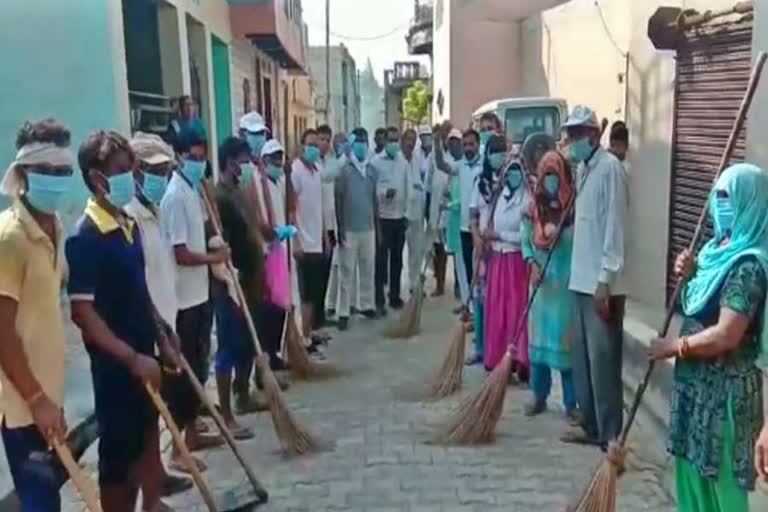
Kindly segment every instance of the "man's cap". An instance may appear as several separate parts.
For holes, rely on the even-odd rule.
[[[239,128],[254,133],[266,131],[266,125],[263,116],[257,112],[253,111],[255,112],[250,112],[242,116],[239,123]]]
[[[564,128],[579,127],[585,127],[589,128],[600,129],[600,125],[598,121],[596,113],[589,107],[582,105],[576,105],[573,109],[563,126]]]
[[[453,128],[449,133],[448,138],[456,138],[460,139],[464,138],[462,133],[459,129],[455,128]]]
[[[163,141],[161,137],[155,134],[136,132],[130,141],[130,146],[135,154],[136,158],[149,165],[159,165],[167,163],[175,159],[173,150],[170,145]]]
[[[280,142],[275,139],[269,139],[264,145],[261,152],[261,156],[262,158],[269,155],[272,155],[278,152],[284,152],[284,149]]]

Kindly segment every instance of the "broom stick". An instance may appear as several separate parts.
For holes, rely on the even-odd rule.
[[[276,379],[269,366],[268,358],[262,349],[251,313],[248,308],[244,292],[237,277],[237,273],[230,257],[227,262],[227,267],[233,279],[240,303],[256,354],[256,364],[261,374],[263,385],[276,433],[285,450],[292,455],[302,455],[318,450],[319,444],[305,427],[299,424],[288,409]],[[215,214],[208,192],[204,188],[202,196],[205,206],[216,234],[223,238],[223,233],[219,219]]]
[[[207,485],[201,475],[200,471],[183,439],[182,435],[165,402],[158,391],[150,383],[145,383],[145,388],[148,394],[172,435],[173,440],[180,452],[183,460],[187,466],[193,479],[199,490],[209,510],[213,512],[217,512],[217,507],[214,499]]]
[[[616,487],[615,480],[618,476],[619,469],[623,464],[624,450],[632,427],[655,366],[655,361],[650,361],[645,374],[636,391],[628,417],[617,443],[609,449],[609,454],[598,469],[574,510],[588,512],[596,511],[606,512],[615,510],[615,497]],[[768,56],[764,52],[760,52],[756,59],[749,82],[719,165],[712,182],[713,188],[719,177],[729,164],[739,136],[754,98]],[[667,309],[665,318],[659,333],[659,338],[666,338],[675,312],[675,308],[684,287],[686,279],[681,277],[677,283]],[[700,213],[695,232],[687,248],[691,253],[695,250],[703,235],[708,210],[705,204]],[[606,494],[614,494],[608,500],[604,500]],[[603,501],[608,501],[609,505],[599,506]]]
[[[179,353],[182,366],[196,392],[205,406],[210,412],[216,424],[232,451],[236,459],[243,469],[255,493],[261,500],[266,500],[267,492],[258,480],[253,471],[239,451],[236,445],[234,437],[221,414],[209,399],[202,385],[185,357]]]
[[[69,448],[57,438],[53,438],[52,445],[58,457],[62,464],[66,469],[73,483],[86,505],[87,509],[91,512],[102,512],[99,500],[89,480],[83,473],[74,459]]]

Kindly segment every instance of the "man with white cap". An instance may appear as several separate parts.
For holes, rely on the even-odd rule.
[[[239,123],[239,128],[240,138],[247,142],[251,150],[252,159],[256,164],[260,159],[262,149],[267,140],[267,135],[269,131],[265,123],[263,116],[258,112],[252,111],[242,116]]]
[[[570,289],[575,295],[575,327],[573,353],[573,368],[577,398],[582,414],[582,432],[569,432],[562,439],[567,442],[599,445],[605,449],[608,443],[620,435],[623,419],[622,380],[622,351],[623,321],[626,289],[623,277],[625,265],[625,236],[628,205],[627,176],[621,163],[613,154],[600,147],[601,129],[595,114],[589,107],[576,106],[564,125],[568,135],[571,162],[577,166],[577,194]]]
[[[61,308],[60,291],[64,268],[62,228],[57,215],[72,188],[73,158],[69,150],[70,132],[55,120],[49,119],[41,122],[24,124],[17,135],[17,156],[6,172],[1,185],[3,194],[13,197],[13,205],[0,214],[0,402],[3,413],[2,433],[9,469],[23,510],[60,510],[59,486],[54,476],[57,462],[48,450],[53,438],[63,441],[67,429],[62,411],[64,386],[66,330]]]

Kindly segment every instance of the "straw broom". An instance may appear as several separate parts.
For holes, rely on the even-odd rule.
[[[237,273],[230,259],[226,264],[235,284],[240,303],[256,353],[255,363],[261,377],[268,407],[272,418],[276,433],[284,450],[291,456],[302,455],[318,451],[323,447],[310,432],[294,418],[288,408],[277,381],[269,365],[268,358],[261,347],[251,314],[247,306],[244,293],[237,277]],[[217,235],[223,238],[220,220],[215,214],[208,192],[204,188],[202,196],[209,217]]]
[[[608,453],[598,468],[588,486],[575,505],[568,509],[573,512],[615,512],[616,506],[617,480],[623,470],[626,453],[626,443],[638,410],[656,363],[650,362],[643,379],[637,389],[626,424],[618,440],[610,444]],[[761,52],[756,60],[749,83],[718,168],[713,179],[713,186],[729,163],[756,91],[767,57],[766,53]],[[685,279],[679,279],[668,307],[664,323],[659,334],[659,338],[666,338],[674,313],[676,303],[680,297]],[[693,253],[703,234],[703,228],[707,213],[706,204],[702,209],[695,232],[688,248]]]
[[[68,446],[57,438],[53,436],[51,444],[63,466],[65,467],[75,487],[82,498],[86,505],[86,509],[90,512],[102,512],[102,510],[99,499],[92,485],[92,483],[83,473],[77,463],[74,459]]]

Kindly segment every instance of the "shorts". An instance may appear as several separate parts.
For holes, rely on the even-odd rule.
[[[3,421],[2,430],[2,436],[8,463],[16,493],[21,503],[21,512],[49,511],[54,512],[61,510],[59,488],[67,479],[66,473],[58,459],[48,449],[47,443],[35,425],[13,428],[8,428]]]
[[[315,324],[312,328],[319,328],[324,322],[324,305],[327,285],[328,269],[328,258],[325,254],[319,253],[311,253],[309,254],[304,254],[297,262],[300,294],[302,303],[306,305],[311,305],[313,310],[313,320]]]
[[[239,308],[227,294],[215,298],[215,312],[217,349],[214,361],[214,366],[216,373],[230,373],[236,366],[246,363],[254,358],[254,349],[244,315]]]

